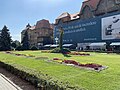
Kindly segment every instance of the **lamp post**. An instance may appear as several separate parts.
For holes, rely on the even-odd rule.
[[[56,46],[58,42],[58,37],[55,38]]]

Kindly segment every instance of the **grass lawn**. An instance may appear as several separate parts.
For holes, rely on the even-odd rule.
[[[17,53],[26,54],[30,54],[34,55],[38,57],[47,57],[51,60],[54,58],[58,58],[70,60],[74,60],[79,62],[82,63],[95,63],[100,64],[104,66],[108,66],[108,68],[100,72],[93,71],[84,69],[81,69],[76,67],[63,65],[58,63],[50,62],[49,62],[45,60],[36,60],[33,58],[28,58],[20,56],[16,56],[8,54],[3,53],[5,52],[0,52],[0,61],[10,64],[17,66],[15,67],[28,68],[37,72],[41,72],[50,76],[55,80],[57,80],[61,82],[68,82],[73,86],[77,86],[86,90],[120,90],[120,55],[113,54],[97,53],[91,53],[90,52],[91,56],[79,56],[71,55],[71,57],[65,57],[65,56],[61,54],[43,53],[39,52],[41,51],[23,51],[21,52],[14,52]]]

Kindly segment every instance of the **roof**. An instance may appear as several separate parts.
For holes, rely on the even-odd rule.
[[[82,4],[82,6],[79,13],[71,14],[70,14],[67,12],[62,13],[56,20],[57,24],[58,23],[57,19],[58,20],[65,17],[70,16],[70,20],[78,19],[80,15],[81,15],[83,10],[86,6],[90,7],[90,10],[93,11],[97,10],[98,4],[99,6],[100,1],[103,1],[101,0],[84,0]],[[120,1],[116,0],[115,1],[115,3],[120,3]]]
[[[54,44],[49,47],[58,47],[59,45]]]
[[[80,15],[85,6],[88,6],[92,9],[90,10],[95,10],[96,9],[98,4],[100,1],[101,0],[84,0],[84,1],[81,8],[80,12],[78,12],[74,14],[70,14],[67,12],[62,13],[57,19],[57,20],[65,17],[70,16],[71,20],[78,19],[79,17],[79,13]]]
[[[73,45],[74,44],[64,44],[63,47],[69,47]]]
[[[72,14],[70,14],[71,20],[73,20],[79,18],[79,12]]]
[[[110,44],[110,45],[115,46],[120,45],[120,42],[118,42],[114,43]]]
[[[67,12],[65,12],[61,14],[57,19],[60,19],[71,15]]]
[[[42,27],[46,28],[50,28],[50,24],[48,20],[42,19],[44,20],[37,21],[36,26],[35,28],[37,29],[40,28],[44,28]]]
[[[32,26],[28,29],[34,30],[35,28],[35,24],[34,26]]]
[[[50,47],[52,45],[50,44],[46,44],[48,45],[44,45],[44,47]]]
[[[102,43],[92,43],[88,46],[103,46],[107,44],[104,42],[100,42]]]
[[[85,6],[89,6],[92,10],[96,10],[98,5],[100,1],[103,1],[101,0],[84,0],[83,4],[82,5],[80,13],[82,11]],[[115,0],[116,5],[117,4],[120,3],[120,1],[119,0]]]
[[[99,4],[100,0],[85,0],[82,5],[80,13],[82,11],[85,6],[89,6],[92,10],[95,10],[96,9],[98,4]]]

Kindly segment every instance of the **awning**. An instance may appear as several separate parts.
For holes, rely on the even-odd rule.
[[[88,46],[103,46],[107,44],[103,42],[102,42],[100,43],[92,43]]]
[[[54,44],[49,47],[58,47],[58,45]]]
[[[120,42],[118,42],[114,43],[111,44],[109,45],[116,46],[120,45]]]
[[[64,44],[63,47],[69,47],[73,45],[74,44]]]
[[[43,46],[45,47],[50,47],[52,45],[50,44],[46,45]]]

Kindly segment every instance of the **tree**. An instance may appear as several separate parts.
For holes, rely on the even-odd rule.
[[[0,50],[4,51],[11,50],[11,40],[12,42],[10,34],[9,29],[8,30],[6,26],[5,25],[1,31],[0,40]]]
[[[63,48],[63,46],[62,48],[63,40],[63,34],[64,32],[61,26],[60,28],[60,32],[59,41],[59,45],[61,52]]]
[[[111,45],[110,47],[111,42],[109,41],[107,42],[106,43],[106,47],[107,51],[110,51],[111,49]]]
[[[1,44],[1,30],[0,32],[0,52],[2,47]]]
[[[35,46],[33,46],[29,49],[32,50],[37,50],[39,49]]]
[[[16,40],[11,42],[13,43],[11,44],[12,48],[16,49],[16,48],[20,46],[22,44],[18,41]]]
[[[28,34],[27,30],[26,30],[23,37],[22,41],[21,42],[23,51],[24,50],[29,50],[30,48],[29,39],[28,38]]]

